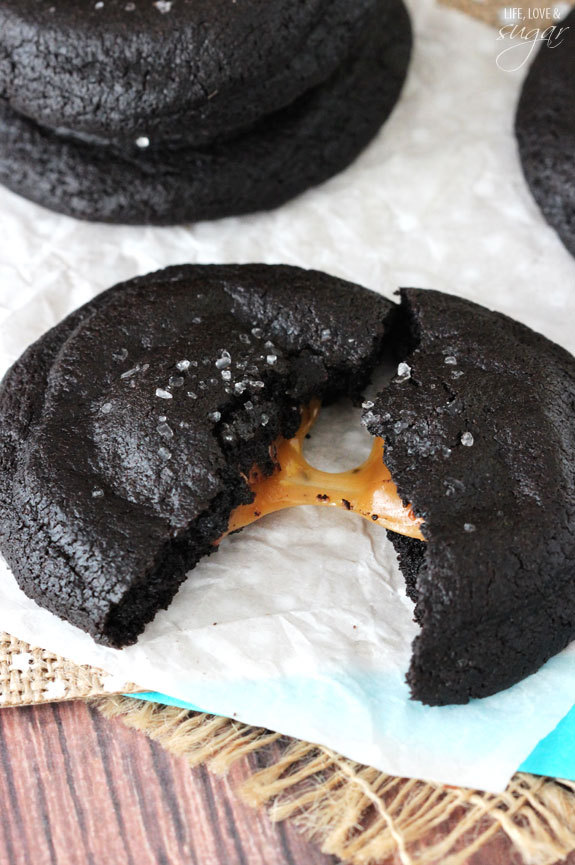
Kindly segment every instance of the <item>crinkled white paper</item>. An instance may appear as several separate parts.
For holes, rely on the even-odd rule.
[[[349,171],[276,212],[185,228],[133,228],[85,224],[50,213],[0,190],[0,366],[4,370],[32,340],[99,291],[123,279],[179,262],[283,262],[323,269],[391,295],[398,285],[433,287],[457,293],[512,315],[575,351],[575,263],[540,216],[522,178],[512,134],[514,107],[525,68],[510,73],[497,68],[498,34],[462,16],[421,1],[412,5],[417,35],[412,67],[402,99],[379,138]],[[553,728],[575,700],[575,654],[571,648],[547,664],[539,673],[503,694],[462,707],[427,708],[409,701],[403,680],[416,627],[385,531],[353,515],[314,508],[279,513],[226,540],[218,554],[196,568],[167,612],[160,613],[134,647],[121,651],[99,648],[87,636],[44,611],[23,596],[5,566],[0,569],[0,629],[84,663],[220,713],[332,747],[343,754],[395,774],[499,790],[539,739]],[[357,449],[367,445],[353,412],[333,412],[312,441],[315,450],[327,444],[331,459],[357,463]]]

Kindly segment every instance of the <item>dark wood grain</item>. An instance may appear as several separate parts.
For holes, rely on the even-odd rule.
[[[230,790],[248,771],[247,765],[236,767],[227,781],[212,777],[203,769],[190,770],[184,761],[170,756],[161,747],[117,721],[108,721],[81,702],[29,708],[0,710],[0,865],[159,865],[328,865],[337,861],[326,857],[289,827],[273,825],[266,816],[245,806]]]
[[[127,728],[119,721],[109,721],[83,703],[0,710],[0,865],[216,865],[335,865],[336,859],[324,856],[288,825],[273,825],[263,812],[253,812],[231,790],[251,771],[247,761],[236,765],[227,780],[215,778],[203,769],[190,770],[184,760],[173,757],[146,737]],[[524,865],[501,838],[471,859],[469,865]],[[398,860],[384,865],[400,865]],[[568,863],[575,865],[575,856]]]

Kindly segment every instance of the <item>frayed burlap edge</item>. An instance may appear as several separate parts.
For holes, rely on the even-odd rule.
[[[106,694],[135,692],[142,689],[130,683],[123,682],[99,669],[88,666],[78,665],[49,651],[32,646],[8,634],[0,632],[0,707],[13,707],[57,701],[80,699]]]
[[[467,865],[471,856],[502,833],[529,865],[555,865],[575,850],[575,784],[518,773],[503,794],[492,794],[397,778],[343,758],[331,750],[284,737],[231,720],[117,696],[95,701],[96,706],[107,718],[119,718],[130,727],[142,731],[172,753],[186,759],[191,766],[205,764],[213,773],[224,774],[240,758],[252,757],[253,773],[237,791],[252,807],[265,806],[272,821],[291,820],[324,851],[354,865],[375,865],[391,859],[404,865]]]

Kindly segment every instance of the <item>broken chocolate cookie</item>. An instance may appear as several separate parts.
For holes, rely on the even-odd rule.
[[[272,512],[302,504],[343,508],[389,530],[420,628],[407,677],[414,698],[429,704],[459,703],[498,692],[531,673],[575,637],[575,594],[571,586],[575,557],[575,360],[563,349],[511,319],[465,300],[430,290],[403,289],[399,306],[364,288],[315,272],[277,266],[179,266],[116,286],[77,311],[33,345],[5,376],[0,393],[0,546],[23,590],[39,603],[83,629],[104,645],[119,647],[133,642],[159,609],[167,607],[189,570],[227,535]],[[363,420],[374,438],[371,456],[351,472],[320,472],[305,461],[301,444],[321,404],[342,396],[359,397],[375,368],[389,350],[397,356],[397,375],[364,409]]]

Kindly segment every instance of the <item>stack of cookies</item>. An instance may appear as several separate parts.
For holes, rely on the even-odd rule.
[[[401,0],[200,0],[0,0],[0,182],[16,192],[50,208],[83,219],[136,224],[172,224],[273,208],[346,167],[376,134],[396,103],[407,71],[411,45],[410,20]]]

